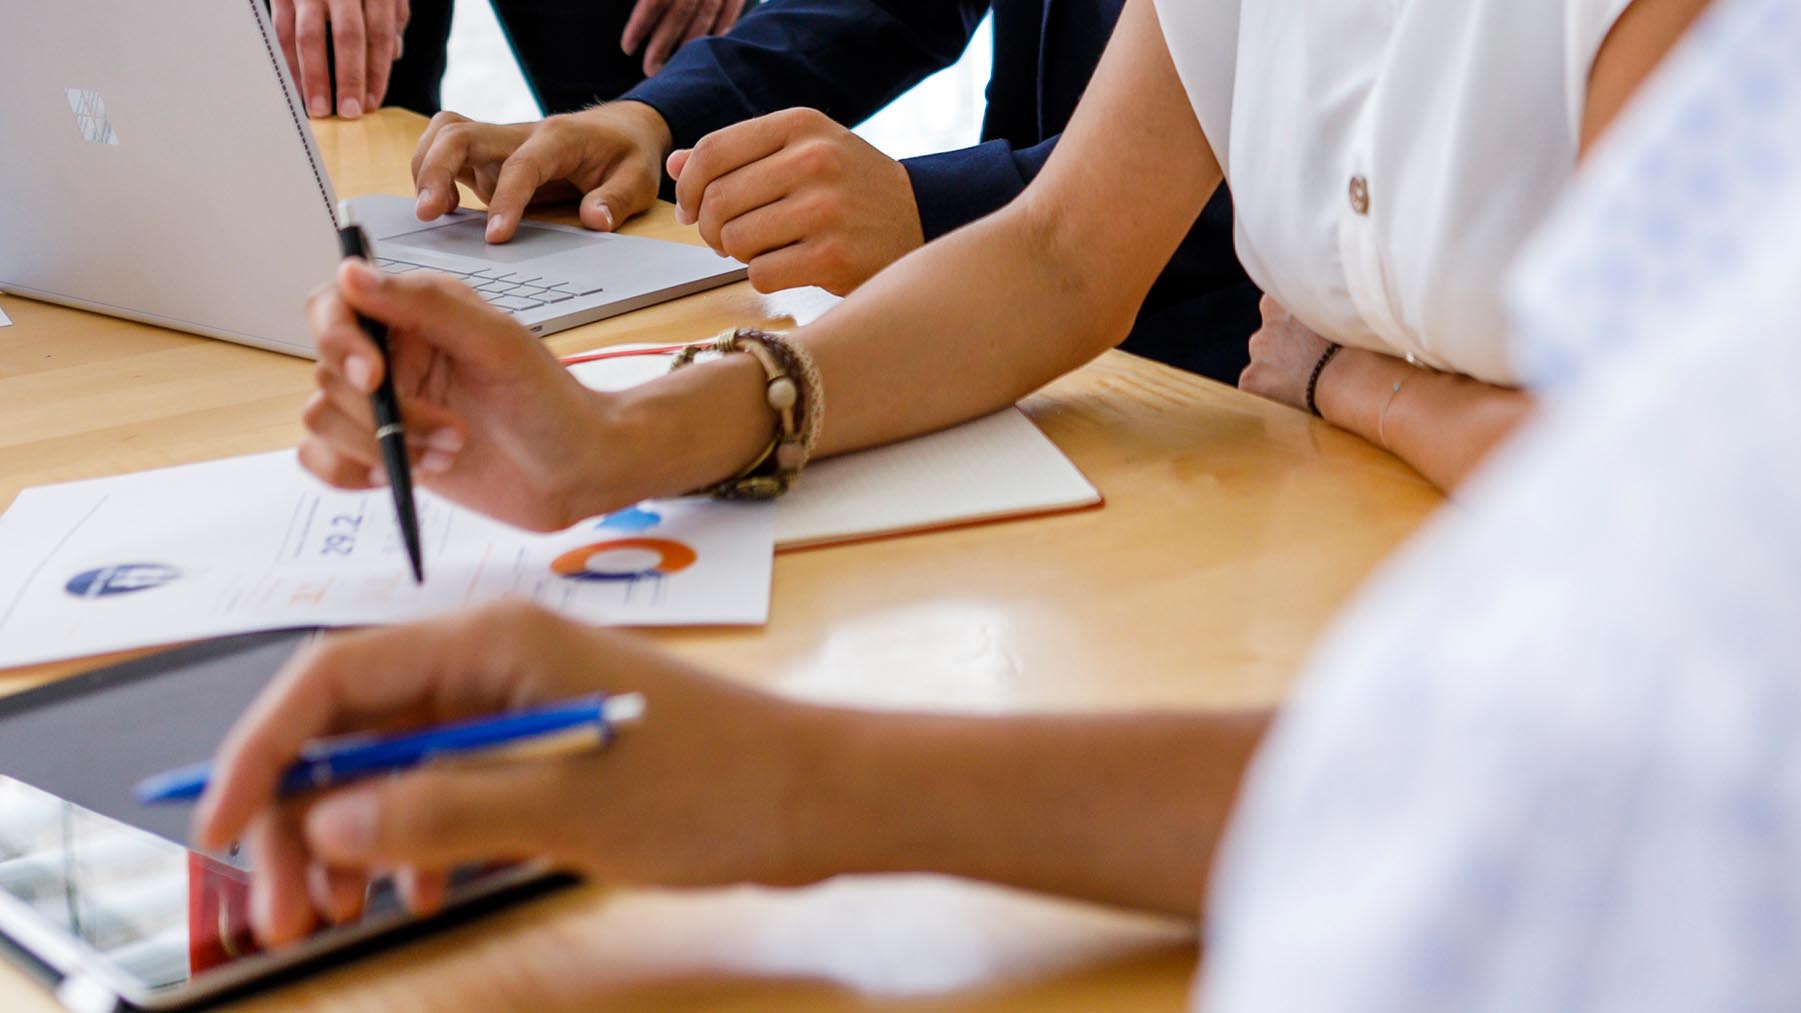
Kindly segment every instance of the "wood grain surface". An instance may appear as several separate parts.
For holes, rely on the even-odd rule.
[[[1025,410],[1106,495],[1104,509],[779,555],[766,628],[665,630],[650,634],[673,649],[751,683],[801,697],[871,706],[988,711],[1219,706],[1279,700],[1329,617],[1372,567],[1440,502],[1431,487],[1385,453],[1301,413],[1117,351],[1026,399]],[[683,892],[583,886],[267,994],[248,1005],[284,1009],[974,1010],[1182,1009],[1198,957],[1193,925],[927,876],[847,878],[800,890],[745,888]],[[0,504],[27,486],[281,448],[294,444],[312,367],[300,360],[6,296],[15,327],[0,330]],[[559,353],[622,342],[695,339],[729,325],[792,326],[828,310],[833,298],[809,289],[763,296],[742,283],[549,338]],[[407,165],[423,119],[386,110],[356,123],[315,123],[321,148],[340,194],[410,193]],[[49,993],[22,973],[0,965],[0,1010],[52,1010]],[[91,667],[93,660],[0,673],[0,694]],[[623,231],[697,242],[662,204]],[[567,208],[544,217],[573,222]]]

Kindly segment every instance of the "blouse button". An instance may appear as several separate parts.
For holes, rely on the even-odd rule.
[[[1369,192],[1367,179],[1362,175],[1355,175],[1350,178],[1348,190],[1351,209],[1359,216],[1367,216],[1370,204]]]

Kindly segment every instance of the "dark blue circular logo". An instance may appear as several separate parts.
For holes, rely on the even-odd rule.
[[[65,590],[69,595],[79,598],[96,598],[113,596],[152,589],[172,582],[181,576],[180,571],[168,565],[151,563],[127,563],[93,569],[77,574],[66,583]]]

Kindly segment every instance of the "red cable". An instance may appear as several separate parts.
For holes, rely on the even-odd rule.
[[[648,355],[669,354],[677,353],[686,348],[687,343],[632,349],[605,349],[563,357],[558,361],[565,366],[569,366],[589,362],[609,359]]]

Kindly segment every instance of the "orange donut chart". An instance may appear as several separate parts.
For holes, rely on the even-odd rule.
[[[680,542],[655,538],[623,538],[595,543],[567,551],[556,558],[551,565],[552,572],[568,579],[583,581],[630,581],[650,577],[667,576],[684,570],[696,561],[697,555],[692,548]],[[608,553],[629,550],[645,551],[657,554],[657,561],[653,566],[628,570],[607,570],[594,568],[595,557]]]

